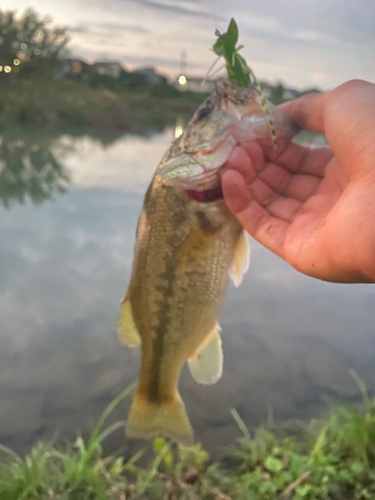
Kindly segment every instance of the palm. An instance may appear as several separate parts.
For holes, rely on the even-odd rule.
[[[374,257],[375,241],[375,116],[373,111],[375,104],[375,85],[365,81],[350,81],[325,94],[307,95],[283,105],[283,110],[297,121],[302,129],[325,133],[331,147],[312,149],[290,143],[276,152],[268,145],[251,142],[235,148],[226,165],[222,180],[223,193],[227,204],[246,230],[260,242],[300,271],[312,276],[331,281],[352,282],[375,281],[375,261]]]
[[[351,198],[355,192],[355,186],[351,185],[344,169],[329,147],[311,150],[292,144],[274,161],[265,160],[262,148],[256,143],[252,142],[236,148],[227,165],[229,170],[223,174],[223,190],[227,203],[243,225],[256,239],[284,259],[301,272],[328,280],[349,281],[359,279],[363,280],[363,276],[344,276],[346,268],[354,267],[355,250],[348,242],[357,222],[353,219]]]

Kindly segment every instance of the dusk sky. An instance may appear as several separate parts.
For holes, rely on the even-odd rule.
[[[360,78],[375,82],[375,0],[63,0],[57,1],[43,0],[2,0],[2,9],[15,9],[21,12],[30,5],[41,14],[51,14],[55,23],[66,27],[71,38],[69,47],[73,55],[89,60],[117,60],[127,67],[152,66],[173,79],[178,75],[182,50],[187,52],[187,74],[203,77],[215,58],[209,50],[215,40],[214,29],[225,30],[231,17],[235,18],[239,26],[240,43],[245,45],[242,54],[260,79],[275,82],[280,80],[288,86],[299,87],[317,86],[323,89],[329,89],[351,78]]]

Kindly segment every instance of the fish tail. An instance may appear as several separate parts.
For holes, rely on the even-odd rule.
[[[130,411],[125,433],[128,438],[152,439],[160,436],[174,440],[185,445],[190,445],[193,441],[193,435],[189,420],[185,410],[184,404],[177,391],[169,401],[158,403],[151,402],[143,395],[138,392],[136,392]]]

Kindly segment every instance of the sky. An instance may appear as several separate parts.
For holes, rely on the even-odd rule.
[[[375,82],[375,0],[58,0],[2,0],[0,8],[21,11],[31,6],[40,14],[49,14],[57,25],[65,26],[71,38],[69,45],[72,55],[91,61],[98,60],[117,60],[130,69],[142,66],[152,66],[173,80],[180,72],[181,53],[185,51],[187,56],[187,76],[204,76],[215,59],[214,55],[209,49],[215,41],[215,29],[225,31],[231,17],[235,18],[239,26],[240,41],[245,47],[241,52],[259,79],[273,83],[280,81],[289,87],[305,88],[313,86],[323,89],[330,89],[351,78],[359,78]]]

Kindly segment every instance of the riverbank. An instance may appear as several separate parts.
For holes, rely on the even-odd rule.
[[[16,86],[3,88],[0,97],[0,131],[15,125],[20,125],[36,127],[69,125],[94,127],[102,129],[115,129],[135,133],[149,129],[161,130],[166,126],[175,124],[176,116],[182,116],[183,120],[189,119],[198,106],[205,98],[207,94],[187,92],[172,96],[166,96],[160,95],[160,91],[145,89],[138,92],[123,89],[114,91],[102,88],[91,88],[83,83],[70,80],[60,80],[62,81],[20,82]]]
[[[121,455],[104,457],[101,444],[112,431],[124,426],[122,421],[103,430],[105,420],[114,408],[133,388],[128,389],[112,402],[102,415],[87,442],[78,436],[75,442],[58,447],[41,443],[36,444],[28,456],[22,458],[4,447],[0,446],[3,458],[0,468],[0,499],[5,500],[37,499],[82,500],[90,499],[111,500],[147,499],[252,500],[299,499],[314,500],[366,500],[375,498],[375,399],[370,399],[362,381],[354,374],[363,395],[363,404],[361,408],[346,405],[331,409],[325,419],[312,422],[295,436],[282,436],[263,428],[252,434],[247,429],[237,412],[232,409],[232,414],[242,433],[242,437],[225,451],[220,461],[211,462],[208,455],[199,444],[192,447],[176,449],[161,439],[154,441],[154,457],[146,468],[139,465],[143,450],[126,460]]]

